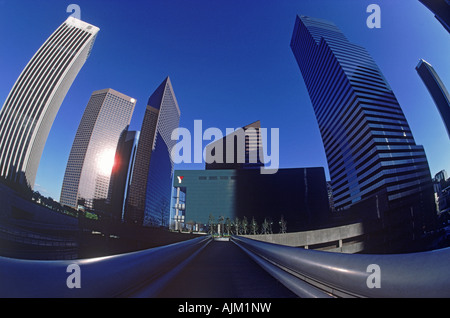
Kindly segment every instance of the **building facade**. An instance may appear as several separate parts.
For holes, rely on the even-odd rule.
[[[60,200],[61,204],[76,208],[81,206],[91,209],[95,209],[99,205],[106,203],[116,150],[121,134],[128,129],[135,106],[137,100],[111,89],[103,89],[92,93],[76,133],[69,157],[63,181]]]
[[[131,181],[129,188],[125,211],[125,222],[146,226],[167,226],[166,222],[169,218],[171,187],[174,165],[171,155],[171,149],[176,145],[176,140],[171,140],[172,133],[179,125],[180,111],[169,76],[167,77],[149,98],[140,133]]]
[[[272,224],[272,232],[276,233],[280,232],[279,223],[283,217],[286,223],[287,231],[291,232],[316,228],[326,225],[329,220],[330,208],[328,202],[327,188],[324,168],[293,168],[289,169],[279,169],[276,174],[261,174],[258,169],[177,170],[174,175],[173,184],[173,196],[171,216],[171,227],[178,230],[185,225],[194,226],[199,230],[207,229],[211,216],[216,222],[220,219],[234,222],[236,218],[242,221],[245,217],[249,222],[254,218],[260,228],[265,219]]]
[[[435,17],[450,34],[450,0],[419,0],[422,4],[428,8],[435,16]]]
[[[27,65],[17,80],[7,98],[0,112],[0,176],[19,183],[33,187],[43,150],[52,125],[63,100],[74,80],[90,54],[99,28],[70,16],[46,41],[40,48]]]
[[[442,170],[436,174],[433,180],[434,186],[436,204],[438,213],[441,214],[450,212],[450,181],[445,170]]]
[[[436,105],[446,128],[447,132],[450,138],[450,95],[441,79],[431,64],[422,59],[421,59],[416,67],[416,70],[427,88],[430,94]]]
[[[431,176],[423,146],[416,145],[410,128],[395,95],[376,64],[364,48],[350,42],[340,30],[332,22],[304,16],[297,16],[291,42],[291,48],[301,71],[319,126],[329,167],[334,204],[336,211],[356,209],[367,217],[378,221],[392,233],[402,237],[419,235],[425,226],[431,227],[435,216]]]
[[[248,125],[238,129],[234,132],[222,138],[207,145],[205,149],[206,156],[205,161],[206,161],[205,168],[207,169],[245,169],[260,168],[264,166],[264,155],[260,121],[257,121]]]
[[[114,162],[114,168],[112,169],[111,178],[108,196],[109,211],[113,219],[117,221],[124,222],[124,217],[126,201],[128,196],[128,191],[131,183],[131,179],[135,161],[140,132],[138,131],[130,131],[126,130],[122,134],[119,140],[116,151]]]

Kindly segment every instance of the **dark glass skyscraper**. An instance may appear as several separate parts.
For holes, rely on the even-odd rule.
[[[421,59],[416,67],[416,69],[419,75],[427,88],[437,107],[444,123],[448,134],[450,138],[450,95],[446,88],[444,84],[434,69],[429,63]]]
[[[420,230],[424,224],[429,224],[434,215],[433,195],[430,171],[423,147],[416,144],[407,121],[393,92],[380,70],[364,48],[350,42],[334,24],[324,20],[303,16],[297,16],[291,42],[291,47],[302,74],[315,112],[325,149],[330,173],[334,204],[337,211],[352,209],[368,214],[370,218],[378,219],[385,225],[398,234],[403,231]]]
[[[147,226],[154,226],[165,225],[169,218],[170,200],[174,164],[170,152],[177,142],[171,139],[172,131],[179,127],[180,112],[170,79],[167,77],[149,98],[140,133],[128,196],[125,211],[125,221],[136,224]]]
[[[113,219],[120,221],[124,221],[124,211],[132,174],[140,131],[132,131],[124,130],[122,133],[118,143],[115,155],[108,195],[109,210]]]
[[[419,0],[422,4],[426,6],[435,16],[435,17],[443,26],[450,34],[450,0]]]

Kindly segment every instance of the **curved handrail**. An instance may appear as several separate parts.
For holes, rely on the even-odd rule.
[[[174,269],[195,253],[206,246],[211,240],[210,236],[206,236],[151,249],[123,254],[89,259],[48,261],[25,260],[0,257],[0,298],[51,298],[74,297],[78,298],[97,297],[101,298],[120,297],[140,297],[142,291],[146,290],[145,296],[151,296],[157,292],[157,289],[149,290],[149,286],[155,284],[164,277],[174,276]],[[67,282],[73,272],[70,266],[74,264],[79,266],[79,274],[80,288],[69,288]]]
[[[309,250],[263,242],[241,237],[234,236],[232,240],[249,253],[257,257],[262,261],[276,267],[284,272],[284,283],[294,285],[307,283],[315,292],[303,292],[304,288],[299,288],[301,292],[289,288],[302,297],[320,297],[324,296],[347,297],[369,297],[386,298],[390,297],[421,298],[429,297],[442,298],[450,297],[450,248],[418,253],[377,255],[371,254],[348,254]],[[377,279],[380,285],[373,285],[373,279]]]

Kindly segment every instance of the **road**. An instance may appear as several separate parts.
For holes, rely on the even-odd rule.
[[[231,241],[212,241],[164,288],[158,297],[165,298],[296,298],[298,297],[271,276],[256,263],[243,251]]]

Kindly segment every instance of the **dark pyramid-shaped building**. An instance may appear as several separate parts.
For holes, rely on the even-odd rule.
[[[170,152],[176,141],[171,140],[172,131],[179,127],[180,111],[169,76],[167,77],[149,98],[141,128],[139,141],[126,205],[124,218],[126,222],[147,226],[155,226],[164,225],[165,221],[169,214],[171,186],[173,171],[173,163]]]

